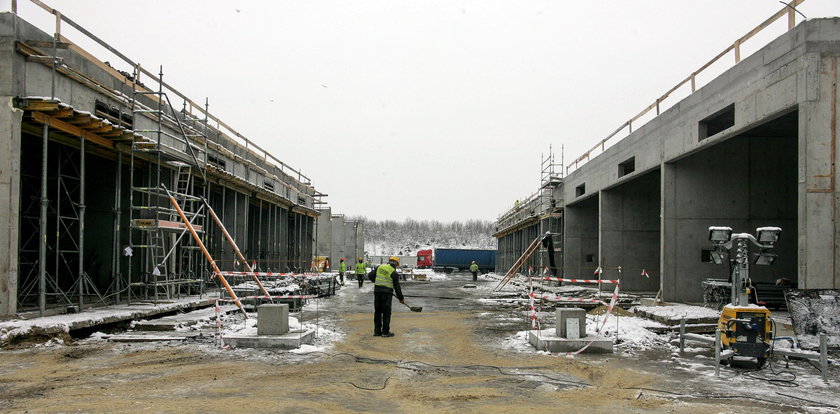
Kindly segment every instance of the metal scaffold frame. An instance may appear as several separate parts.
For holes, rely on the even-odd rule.
[[[228,238],[248,272],[254,272],[244,256],[259,258],[265,270],[304,270],[309,264],[314,234],[310,214],[318,214],[307,200],[318,195],[307,177],[270,154],[209,113],[209,99],[201,107],[164,82],[162,67],[155,76],[56,10],[37,0],[31,1],[56,17],[50,54],[48,42],[27,39],[16,41],[16,50],[30,62],[50,67],[50,97],[18,96],[14,104],[24,112],[23,133],[41,136],[40,177],[33,159],[38,155],[34,139],[26,142],[27,167],[21,170],[20,226],[32,231],[20,232],[18,311],[31,312],[37,297],[38,314],[79,311],[86,307],[149,300],[155,302],[205,292],[205,284],[221,271],[200,258],[202,243],[212,243],[225,250],[218,241],[225,230],[208,226],[209,197],[214,187],[230,194],[240,208],[228,213],[222,204],[221,215],[232,221],[245,248],[241,251]],[[106,62],[100,61],[61,35],[61,24],[66,23],[132,66],[134,74],[119,71]],[[58,99],[55,86],[59,82],[76,82],[100,94],[108,109],[101,109],[98,97],[95,113],[78,110]],[[97,178],[90,192],[86,187],[86,154],[92,153],[113,161],[113,185]],[[69,64],[68,57],[90,62],[123,83],[119,86],[108,86]],[[85,247],[86,195],[96,194],[96,247]],[[101,271],[88,275],[98,255],[109,255],[108,280]],[[114,188],[106,212],[102,208],[101,190]],[[107,222],[114,227],[107,230],[108,248],[102,249],[102,224]],[[248,178],[224,166],[225,158],[237,168],[246,167]],[[176,110],[169,96],[183,98],[183,110]],[[169,189],[179,208],[171,207],[165,188]],[[199,239],[184,236],[192,227]],[[149,88],[139,80],[142,75],[145,82],[157,87]],[[256,280],[265,296],[269,292]],[[207,178],[212,167],[213,181]]]

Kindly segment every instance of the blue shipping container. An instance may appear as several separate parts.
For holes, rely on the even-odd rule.
[[[495,270],[496,256],[496,250],[466,249],[434,249],[434,261],[435,267],[445,267],[457,268],[462,271],[468,270],[472,261],[476,261],[482,274]]]

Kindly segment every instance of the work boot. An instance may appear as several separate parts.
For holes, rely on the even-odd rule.
[[[388,333],[382,333],[381,336],[384,337],[394,337],[395,335],[395,334],[391,332],[386,332]]]
[[[382,336],[384,335],[380,332],[374,332],[373,336]]]

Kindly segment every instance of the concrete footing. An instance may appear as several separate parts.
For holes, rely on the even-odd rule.
[[[314,338],[314,329],[304,329],[300,330],[292,330],[284,335],[230,335],[224,336],[224,343],[235,348],[262,348],[291,349],[298,348],[304,344],[311,344]]]
[[[262,304],[258,309],[257,336],[269,335],[284,335],[289,332],[289,304]]]
[[[582,353],[613,353],[613,343],[611,339],[599,336],[587,336],[583,338],[575,339],[562,338],[556,335],[555,329],[547,329],[545,330],[534,330],[529,332],[529,341],[537,350],[546,350],[550,352],[575,352],[587,345],[591,340],[592,344]]]

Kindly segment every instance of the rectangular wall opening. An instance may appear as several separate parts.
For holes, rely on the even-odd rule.
[[[735,116],[735,109],[734,104],[730,104],[730,105],[704,119],[699,122],[699,140],[703,140],[733,126],[734,126]]]
[[[621,177],[625,176],[635,171],[635,157],[631,157],[618,165],[618,176]]]

